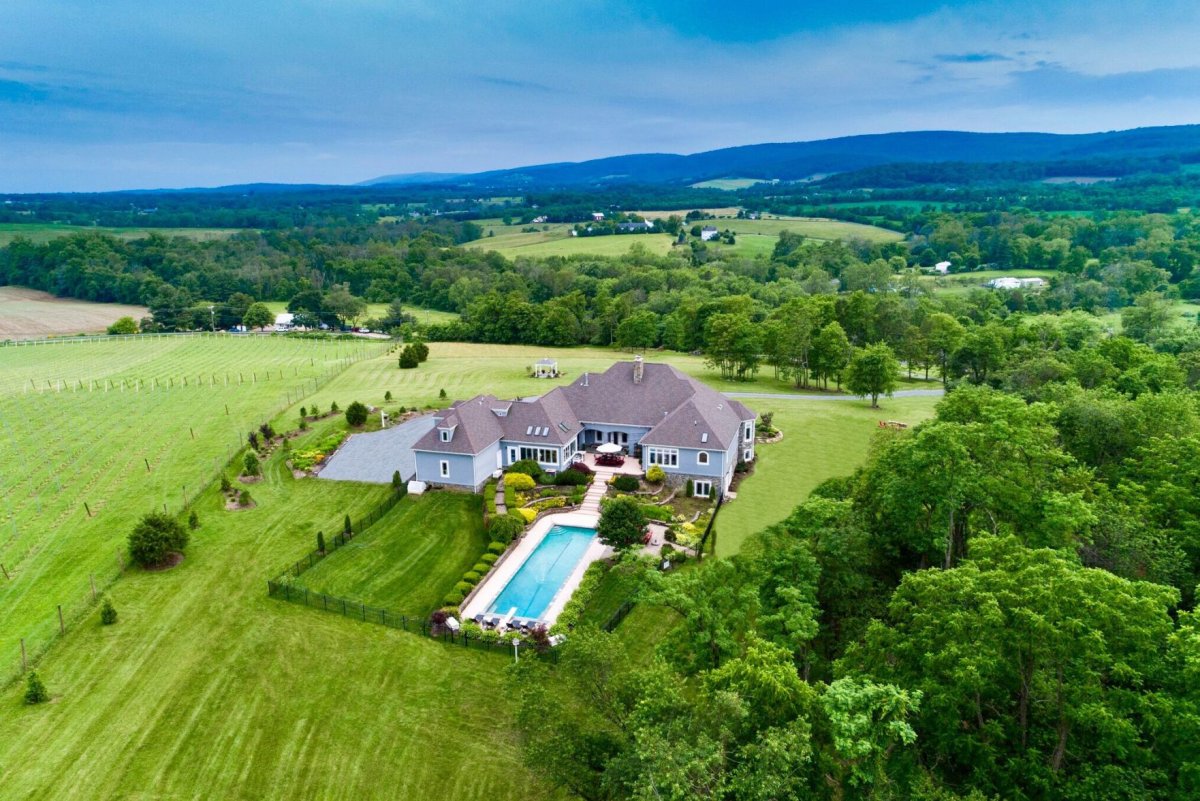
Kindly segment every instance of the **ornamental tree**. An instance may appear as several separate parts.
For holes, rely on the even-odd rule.
[[[130,534],[128,539],[130,556],[144,568],[163,564],[171,553],[180,552],[186,547],[189,537],[187,530],[173,517],[164,513],[152,512],[145,515]]]
[[[597,530],[600,541],[618,551],[625,551],[641,543],[646,522],[643,514],[636,500],[629,497],[620,497],[607,502],[602,511]]]

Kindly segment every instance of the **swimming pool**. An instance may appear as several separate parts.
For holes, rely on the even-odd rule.
[[[595,535],[594,529],[562,525],[554,525],[505,586],[489,609],[489,613],[505,615],[515,607],[515,617],[531,619],[540,618],[558,591],[580,561]]]

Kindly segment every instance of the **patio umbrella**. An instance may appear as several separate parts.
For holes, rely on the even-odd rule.
[[[603,454],[616,454],[621,452],[622,447],[614,443],[605,443],[600,445],[596,449],[597,452]]]

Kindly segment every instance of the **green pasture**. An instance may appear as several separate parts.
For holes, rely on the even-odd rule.
[[[632,245],[639,243],[656,255],[664,255],[672,250],[673,237],[662,234],[635,234],[586,237],[571,237],[569,232],[574,225],[564,223],[524,226],[517,224],[506,226],[498,219],[477,221],[484,228],[484,238],[464,244],[467,248],[498,252],[510,258],[523,256],[536,257],[577,255],[620,256],[626,254]],[[536,228],[537,232],[523,232],[522,228]]]
[[[460,317],[456,313],[405,305],[405,311],[413,315],[419,323],[434,324],[456,321]],[[386,314],[390,303],[368,303],[366,311],[360,321],[382,318]],[[267,301],[266,304],[274,314],[287,312],[287,301]]]
[[[714,189],[731,191],[748,188],[759,183],[770,182],[769,180],[757,178],[735,178],[730,178],[712,179],[692,184],[690,187],[700,189]]]
[[[227,512],[213,487],[194,503],[202,521],[182,565],[158,574],[131,568],[109,592],[121,618],[114,627],[101,627],[93,614],[73,627],[38,667],[54,701],[38,708],[20,704],[21,683],[0,692],[0,759],[4,797],[53,801],[144,798],[335,799],[453,798],[498,801],[548,798],[548,792],[522,767],[505,690],[503,655],[452,647],[409,633],[267,598],[265,577],[311,550],[316,529],[337,530],[344,514],[361,515],[385,498],[388,487],[292,478],[277,455],[266,464],[266,479],[253,487],[255,509]]]
[[[573,226],[569,224],[551,224],[532,226],[504,226],[500,220],[482,220],[484,238],[466,243],[465,247],[498,252],[510,258],[521,256],[566,256],[582,254],[602,256],[618,256],[626,254],[635,243],[642,243],[652,254],[663,255],[673,252],[674,238],[663,234],[614,235],[591,237],[571,237],[569,232]],[[722,230],[730,229],[735,232],[737,241],[733,247],[710,242],[708,247],[727,250],[736,255],[751,257],[771,252],[780,232],[784,230],[799,233],[810,239],[823,241],[854,238],[880,243],[898,241],[903,235],[892,231],[864,224],[817,218],[775,218],[754,220],[738,219],[734,216],[723,216],[716,220],[698,221],[700,225],[712,225]],[[644,212],[651,217],[684,212]],[[527,227],[535,227],[537,231],[523,232]]]
[[[723,231],[727,229],[732,230],[739,240],[744,236],[764,236],[775,240],[781,231],[789,231],[815,240],[862,239],[874,243],[884,243],[898,241],[903,238],[903,234],[874,226],[831,219],[812,218],[771,217],[757,220],[732,218],[700,223],[714,226]]]
[[[170,237],[179,236],[200,241],[226,238],[240,229],[192,228],[158,228],[83,226],[52,223],[0,223],[0,246],[6,245],[17,237],[24,237],[36,243],[44,243],[56,238],[74,233],[87,232],[105,233],[123,239],[134,239],[145,238],[153,234],[159,234]]]
[[[371,342],[327,342],[251,336],[174,336],[0,347],[0,451],[6,456],[0,468],[0,561],[9,577],[0,576],[0,682],[18,666],[18,640],[24,639],[30,653],[44,647],[58,629],[58,605],[69,618],[90,597],[93,578],[101,590],[115,574],[126,536],[137,516],[163,506],[176,511],[206,485],[250,431],[356,359],[389,347]]]
[[[483,526],[481,498],[473,494],[445,492],[406,498],[366,531],[301,575],[297,584],[314,592],[360,601],[368,605],[420,618],[439,606],[443,598],[484,553],[488,540]],[[328,542],[339,528],[325,531]]]

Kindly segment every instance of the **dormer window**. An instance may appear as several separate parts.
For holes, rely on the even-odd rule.
[[[440,429],[440,438],[442,442],[449,442],[451,438],[451,434],[450,430],[446,429]]]

